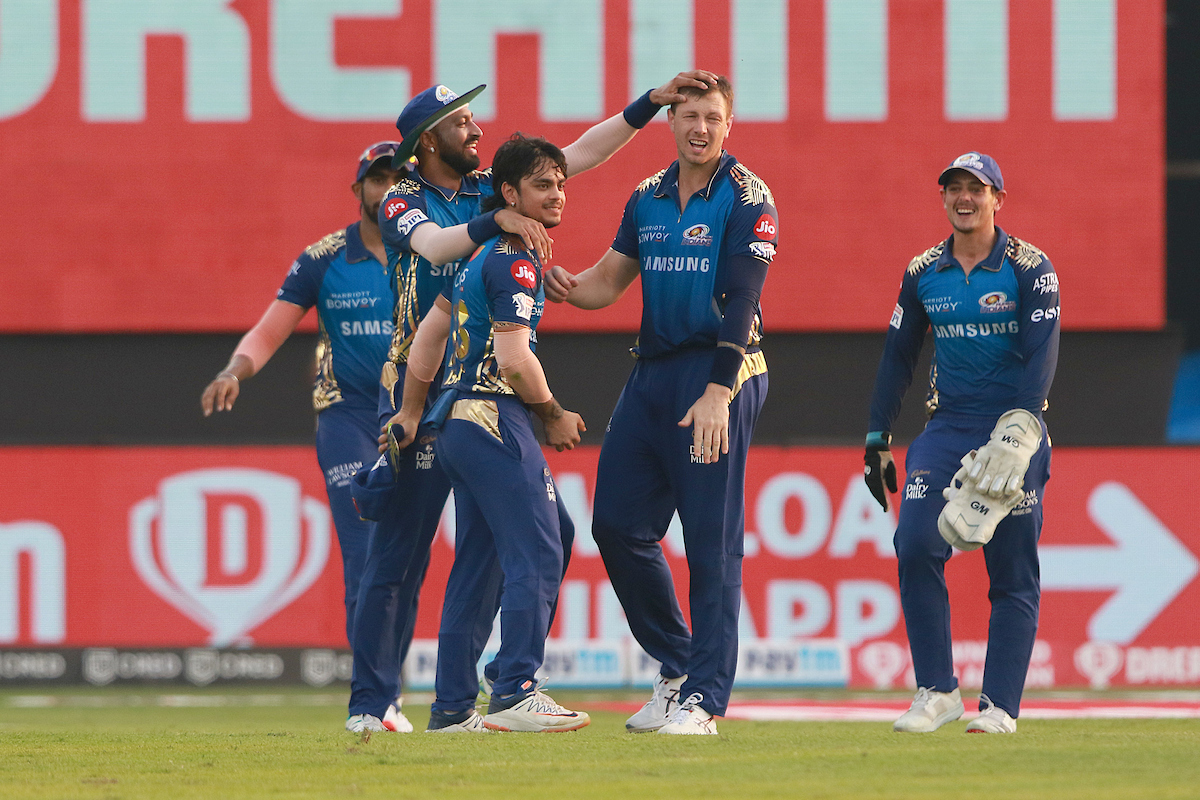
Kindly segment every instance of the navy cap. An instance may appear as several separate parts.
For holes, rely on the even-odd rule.
[[[369,468],[361,468],[352,476],[350,489],[353,502],[361,518],[370,521],[378,521],[384,517],[397,496],[397,477],[394,469],[389,461],[389,456],[385,453]]]
[[[415,153],[421,134],[435,126],[455,111],[468,103],[486,88],[486,84],[481,84],[460,97],[444,85],[437,85],[420,92],[408,102],[397,119],[396,126],[404,140],[393,157],[393,168],[400,169]]]
[[[359,158],[355,182],[360,182],[377,160],[385,157],[391,159],[402,143],[394,141],[383,141],[374,144],[363,151]],[[391,163],[389,159],[389,167]]]
[[[939,176],[938,183],[944,186],[949,180],[949,173],[955,170],[964,170],[974,175],[987,185],[993,186],[997,191],[1003,190],[1003,180],[1000,169],[996,161],[990,156],[973,151],[960,156],[953,161]]]

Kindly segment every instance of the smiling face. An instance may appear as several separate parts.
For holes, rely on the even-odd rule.
[[[464,106],[441,122],[427,133],[431,136],[437,153],[446,164],[461,175],[466,175],[479,167],[481,161],[478,151],[478,144],[483,132],[474,121],[472,113],[468,107]],[[424,144],[425,135],[422,139]]]
[[[1007,192],[996,191],[973,174],[964,170],[954,170],[947,178],[941,192],[944,207],[954,231],[965,234],[990,231],[994,228],[994,214],[1002,205]]]
[[[696,166],[708,165],[720,157],[724,143],[732,124],[732,113],[724,96],[718,92],[713,91],[674,105],[668,112],[668,122],[674,136],[680,162]]]
[[[557,164],[547,158],[543,158],[531,172],[520,179],[519,186],[515,188],[510,183],[504,183],[501,188],[502,194],[509,207],[521,214],[541,223],[545,228],[551,228],[561,223],[566,198],[565,191],[566,177]]]

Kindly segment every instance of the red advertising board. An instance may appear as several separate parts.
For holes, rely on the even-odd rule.
[[[0,471],[9,476],[0,495],[0,648],[345,647],[339,558],[320,475],[310,449],[295,447],[254,448],[7,448],[0,451]],[[1200,453],[1195,449],[1061,449],[1055,451],[1041,547],[1043,593],[1040,626],[1029,681],[1032,686],[1200,684],[1200,627],[1193,610],[1200,601],[1200,530],[1177,488],[1200,482]],[[747,484],[747,526],[742,636],[747,641],[839,640],[849,649],[851,686],[903,686],[912,680],[890,541],[895,517],[880,511],[861,482],[861,452],[850,448],[756,448],[751,454]],[[580,529],[552,637],[559,642],[614,642],[628,633],[588,530],[598,449],[549,454],[560,497]],[[948,566],[958,673],[967,686],[978,686],[985,648],[988,610],[986,574],[981,553],[954,555]],[[441,596],[452,555],[453,517],[449,514],[437,539],[417,628],[419,639],[435,639]],[[682,595],[687,591],[680,530],[673,526],[664,545]]]
[[[299,251],[358,215],[349,187],[358,153],[369,143],[396,137],[393,121],[408,97],[436,81],[459,91],[490,84],[472,106],[485,130],[483,157],[517,129],[564,144],[678,70],[696,65],[731,74],[738,95],[728,148],[771,185],[780,214],[780,247],[763,301],[767,330],[877,330],[885,327],[904,266],[950,232],[936,192],[935,176],[957,155],[975,148],[998,158],[1010,192],[998,222],[1048,252],[1061,276],[1067,329],[1159,329],[1163,323],[1164,1],[1158,0],[946,2],[942,1],[704,0],[669,4],[632,0],[486,2],[482,0],[367,0],[315,4],[298,0],[159,0],[143,3],[38,0],[0,4],[0,91],[0,331],[243,331],[260,316]],[[564,225],[554,231],[555,261],[577,270],[592,265],[610,243],[630,190],[674,158],[672,140],[660,119],[603,167],[570,180]],[[636,291],[612,308],[592,313],[555,306],[542,323],[547,330],[634,330],[640,313]]]

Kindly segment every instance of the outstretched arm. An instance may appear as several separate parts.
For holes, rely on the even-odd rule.
[[[231,411],[240,391],[240,382],[251,377],[262,368],[294,330],[308,310],[287,301],[274,300],[260,320],[240,341],[227,365],[205,389],[202,394],[201,403],[204,416],[209,416],[215,411]]]
[[[544,285],[547,298],[555,302],[566,301],[582,309],[592,310],[606,307],[617,302],[639,274],[639,261],[609,249],[597,264],[575,276],[561,266],[554,266],[544,274]]]
[[[706,90],[715,85],[718,77],[715,73],[704,70],[693,70],[679,74],[662,86],[647,93],[632,103],[621,113],[602,121],[585,132],[579,139],[563,148],[568,167],[568,177],[579,174],[603,163],[630,141],[656,114],[661,107],[684,101],[686,97],[678,92],[681,87],[690,86]]]

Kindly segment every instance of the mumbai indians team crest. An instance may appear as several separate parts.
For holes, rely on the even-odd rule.
[[[709,226],[705,224],[696,224],[684,231],[682,235],[682,245],[704,246],[706,247],[711,246],[713,239],[711,235]]]
[[[438,85],[435,90],[435,96],[438,101],[444,105],[458,98],[458,95],[444,85]]]
[[[981,313],[1000,313],[1014,310],[1017,307],[1015,301],[1011,301],[1004,292],[995,291],[987,294],[979,298],[979,304]]]
[[[548,498],[550,502],[556,502],[556,494],[551,474],[548,467],[544,467],[543,472]]]

